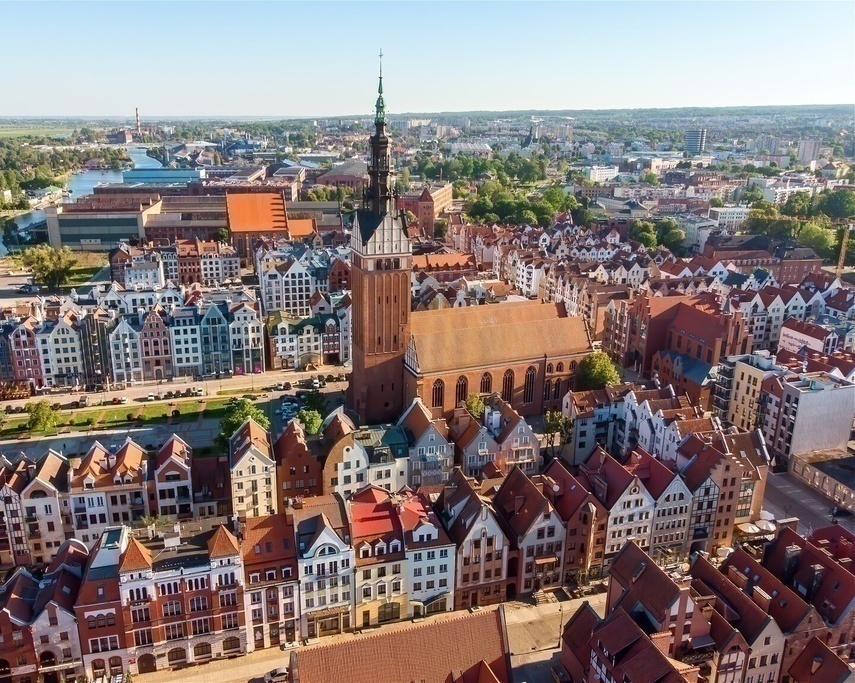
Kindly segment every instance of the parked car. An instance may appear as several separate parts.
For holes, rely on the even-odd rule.
[[[313,378],[310,385],[312,389],[319,389],[320,387],[320,383],[318,379],[317,378]]]
[[[292,388],[292,386],[290,382],[285,382],[283,387],[285,391],[286,390],[291,390]]]
[[[119,398],[119,403],[124,404],[128,402],[128,398],[127,396],[123,396]]]
[[[153,392],[149,392],[148,397],[148,401],[154,401],[156,398],[155,394]]]
[[[203,387],[194,387],[194,392],[196,396],[200,396],[204,395],[204,391]]]
[[[283,382],[279,382],[276,386],[276,390],[281,391],[285,390],[285,385]]]
[[[84,395],[85,396],[80,396],[77,401],[77,407],[79,408],[83,408],[88,406],[89,404],[89,397]]]
[[[271,670],[264,675],[264,683],[285,683],[289,680],[287,667],[282,667]]]

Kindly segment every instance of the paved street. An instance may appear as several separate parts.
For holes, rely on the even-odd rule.
[[[583,599],[535,606],[519,602],[506,603],[506,621],[516,683],[546,683],[550,681],[549,668],[557,658],[560,626],[568,620],[584,600]],[[291,653],[273,648],[254,652],[248,655],[230,660],[221,660],[177,671],[167,671],[135,676],[134,681],[144,683],[246,683],[250,681],[258,683],[267,671],[287,664]],[[414,622],[404,621],[355,634],[343,634],[322,639],[322,645],[366,637],[411,626]],[[597,612],[603,616],[605,607],[605,593],[586,597]],[[458,611],[430,617],[419,622],[436,621],[458,616]],[[496,605],[483,609],[497,609]]]
[[[832,504],[825,498],[794,478],[789,473],[769,474],[763,508],[773,514],[777,520],[789,517],[799,517],[799,533],[808,534],[812,530],[828,525],[831,520],[829,514]],[[837,517],[837,522],[851,531],[855,531],[855,517],[850,515]]]

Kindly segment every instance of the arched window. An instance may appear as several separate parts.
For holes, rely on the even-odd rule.
[[[547,363],[546,372],[548,374],[552,374],[553,372],[553,366],[550,362],[548,365]]]
[[[569,370],[571,371],[575,371],[577,368],[577,364],[575,361],[571,361],[569,365]]]
[[[205,642],[197,644],[194,648],[193,653],[195,659],[210,657],[212,656],[212,649],[210,644]]]
[[[554,386],[554,390],[553,399],[556,400],[560,399],[561,395],[560,390],[561,385],[561,381],[560,380],[556,380]]]
[[[468,388],[468,382],[466,376],[460,376],[457,381],[456,388],[456,401],[455,405],[458,406],[466,401]]]
[[[530,366],[526,371],[524,389],[523,402],[527,404],[533,402],[534,398],[534,393],[536,374],[534,367]]]
[[[561,362],[559,362],[556,367],[556,371],[559,373],[563,372],[564,368],[563,363]]]
[[[182,662],[186,661],[186,651],[182,648],[172,648],[167,654],[169,664],[172,665]]]
[[[513,371],[509,369],[504,373],[502,388],[502,399],[509,403],[513,400],[514,379],[514,375]]]
[[[123,667],[122,658],[118,656],[112,656],[109,660],[110,673],[114,675],[122,673]]]
[[[552,380],[546,379],[544,383],[544,394],[543,396],[545,401],[548,401],[550,399],[552,390]]]
[[[492,377],[489,372],[485,372],[482,376],[480,384],[480,392],[483,394],[488,394],[492,392]]]
[[[239,650],[241,646],[239,638],[235,636],[224,639],[223,644],[223,652],[230,652],[234,650]]]
[[[432,390],[432,408],[442,408],[444,405],[444,383],[440,378],[434,382]]]
[[[106,668],[105,660],[101,659],[96,659],[92,661],[93,674],[94,673],[96,678],[105,674]]]

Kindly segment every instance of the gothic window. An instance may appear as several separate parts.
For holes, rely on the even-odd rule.
[[[550,362],[548,365],[547,363],[546,372],[548,374],[552,374],[553,372],[553,366]]]
[[[456,390],[456,405],[459,405],[465,402],[467,395],[468,382],[466,376],[460,376],[457,381]]]
[[[560,391],[561,381],[557,379],[554,385],[554,392],[553,399],[557,401],[560,397]]]
[[[536,373],[534,367],[530,366],[526,371],[525,378],[523,402],[528,404],[533,402],[534,398],[534,392]]]
[[[444,383],[440,378],[434,382],[432,390],[432,408],[442,408],[444,404]]]
[[[544,385],[544,400],[547,401],[551,398],[552,385],[552,380],[546,378]]]
[[[513,371],[509,369],[504,373],[502,388],[502,399],[508,403],[512,402],[514,385],[514,375]]]
[[[492,378],[489,373],[485,372],[482,376],[480,386],[480,392],[483,394],[488,394],[492,392]]]
[[[557,372],[559,373],[563,372],[564,368],[563,363],[559,362],[556,367]]]

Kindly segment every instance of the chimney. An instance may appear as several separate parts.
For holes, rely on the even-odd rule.
[[[764,612],[768,613],[771,601],[771,597],[763,590],[759,586],[755,586],[751,595],[753,602],[759,606]]]
[[[808,600],[812,600],[817,593],[821,585],[826,572],[826,568],[819,564],[815,564],[811,566],[812,572],[810,583],[808,590]]]
[[[785,583],[790,583],[797,570],[801,551],[801,548],[797,545],[790,545],[785,550],[783,572],[783,579]]]

